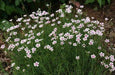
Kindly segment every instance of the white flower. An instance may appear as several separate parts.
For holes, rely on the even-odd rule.
[[[108,56],[107,57],[106,55],[105,58],[106,60],[110,58]]]
[[[17,65],[16,70],[19,70],[21,68],[18,66]]]
[[[99,53],[100,57],[104,57],[104,53],[102,52]]]
[[[38,38],[37,40],[36,38],[35,42],[39,42]]]
[[[52,43],[54,46],[57,42],[58,41],[53,41]]]
[[[38,67],[39,66],[39,62],[36,61],[34,64],[35,67]]]
[[[75,43],[73,43],[73,46],[77,46],[77,44]]]
[[[14,63],[12,63],[11,66],[12,67],[16,64]]]
[[[41,45],[40,44],[36,44],[36,46],[38,49]]]
[[[105,21],[108,21],[110,19],[106,18],[105,17]]]
[[[104,64],[105,69],[106,68],[108,68],[110,67],[106,64]]]
[[[79,60],[80,58],[80,56],[76,56],[76,60]]]
[[[1,44],[1,49],[4,49],[5,48],[5,44],[3,44],[2,46]]]
[[[24,72],[25,72],[25,69],[21,70]]]
[[[83,41],[86,41],[87,39],[88,38],[83,38]]]
[[[64,37],[60,37],[60,40],[63,41],[66,39]]]
[[[80,5],[80,8],[84,8],[84,6],[82,5]]]
[[[101,46],[98,46],[98,49],[101,50]]]
[[[15,42],[17,42],[21,40],[19,38],[15,38],[14,41]]]
[[[27,57],[30,58],[32,57],[31,54],[27,54]]]
[[[91,56],[92,59],[96,58],[96,56],[97,55],[93,54]]]
[[[108,43],[110,42],[109,39],[106,39],[105,42]]]
[[[94,42],[92,38],[91,40],[90,38],[89,45],[93,45]]]
[[[32,52],[33,54],[36,50],[36,48],[32,48]]]
[[[60,42],[60,45],[64,45],[64,42]]]
[[[49,7],[49,4],[46,4],[47,7]]]
[[[97,33],[93,30],[90,30],[89,34],[91,35],[95,35]]]
[[[40,36],[41,35],[40,31],[38,34],[37,32],[37,36]]]

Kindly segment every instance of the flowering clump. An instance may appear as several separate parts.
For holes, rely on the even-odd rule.
[[[105,24],[98,21],[99,20],[94,20],[89,17],[83,17],[82,15],[83,13],[81,9],[77,9],[76,11],[73,11],[73,7],[70,5],[62,5],[61,8],[54,13],[51,14],[45,11],[41,11],[40,9],[36,12],[32,12],[29,16],[25,15],[23,17],[19,18],[16,20],[17,24],[7,29],[8,37],[6,41],[8,44],[8,48],[5,48],[5,45],[1,45],[2,50],[4,48],[8,51],[12,53],[11,58],[12,56],[12,66],[14,70],[15,75],[56,75],[54,74],[63,75],[80,75],[84,74],[91,75],[96,75],[101,74],[107,70],[111,71],[111,72],[115,70],[115,63],[114,65],[115,60],[114,55],[109,55],[103,47],[102,40],[103,42],[104,25]],[[107,38],[105,41],[107,44],[109,41]]]

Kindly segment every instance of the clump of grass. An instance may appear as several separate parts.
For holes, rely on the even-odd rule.
[[[6,49],[5,45],[0,46],[3,50],[5,48],[8,52],[12,53],[11,55],[12,63],[11,68],[12,66],[13,70],[14,75],[104,75],[109,71],[111,72],[115,70],[114,64],[115,60],[114,55],[108,54],[105,49],[102,42],[105,40],[105,44],[109,42],[109,39],[107,39],[103,36],[104,31],[104,23],[100,23],[98,20],[94,20],[89,17],[83,17],[83,13],[81,9],[77,9],[76,8],[76,11],[71,10],[74,8],[70,5],[65,5],[65,4],[61,6],[61,8],[54,13],[49,13],[45,11],[41,11],[40,9],[36,12],[32,12],[29,16],[25,15],[22,17],[17,19],[17,24],[7,29],[7,33],[8,37],[6,40],[7,44],[8,42],[8,46]],[[80,8],[83,8],[83,6],[80,6]]]

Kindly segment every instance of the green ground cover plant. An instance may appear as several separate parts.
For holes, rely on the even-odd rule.
[[[45,11],[41,11],[40,9],[36,12],[32,12],[32,14],[28,15],[23,15],[23,17],[17,19],[16,21],[17,23],[6,30],[7,33],[5,39],[6,44],[1,45],[1,49],[5,49],[10,55],[12,60],[12,62],[11,66],[13,70],[13,75],[105,75],[108,73],[110,73],[115,70],[115,60],[114,55],[108,54],[105,47],[102,43],[107,44],[110,40],[104,37],[104,31],[105,31],[104,27],[104,23],[94,19],[93,17],[91,18],[83,15],[82,8],[84,7],[80,5],[80,9],[73,10],[73,6],[64,4],[60,6],[62,7],[58,10],[54,13],[50,13]],[[8,21],[12,22],[12,19]]]

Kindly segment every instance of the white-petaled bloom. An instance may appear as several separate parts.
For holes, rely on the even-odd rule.
[[[108,58],[109,60],[109,56],[105,56],[106,61]]]
[[[80,8],[84,8],[84,6],[82,5],[80,5]]]
[[[12,62],[11,67],[15,66],[15,63],[13,63]]]
[[[61,21],[58,21],[57,24],[61,24]]]
[[[32,57],[31,54],[27,54],[27,57],[30,58]]]
[[[20,43],[22,44],[26,42],[27,40],[28,39],[23,39],[23,41],[22,39]]]
[[[90,38],[89,45],[93,45],[94,42],[92,38],[91,40]]]
[[[102,62],[101,61],[101,65],[104,65],[106,63]]]
[[[65,41],[65,38],[64,37],[60,37],[60,41]]]
[[[76,38],[76,42],[80,43],[81,38],[80,40],[80,38]]]
[[[32,52],[33,54],[36,50],[36,48],[32,48]]]
[[[111,68],[114,68],[114,66],[113,62],[110,62],[109,65]]]
[[[37,32],[37,36],[40,36],[41,35],[40,31],[38,34]]]
[[[81,9],[78,9],[77,12],[78,14],[82,15],[82,13],[83,13]]]
[[[40,44],[36,44],[36,46],[38,49],[41,45]]]
[[[58,41],[53,41],[52,43],[54,46],[57,42]]]
[[[110,55],[110,61],[114,62],[115,60],[114,55]]]
[[[17,35],[17,32],[13,32],[13,35]]]
[[[103,34],[102,31],[98,30],[96,30],[96,34],[100,36],[104,35]]]
[[[86,47],[86,44],[82,44],[83,47]]]
[[[106,18],[105,17],[105,21],[108,21],[110,19]]]
[[[38,41],[39,43],[39,39],[35,39],[36,44]]]
[[[101,46],[98,46],[98,49],[101,50]]]
[[[1,44],[1,49],[4,49],[5,48],[5,44],[3,44],[2,46]]]
[[[35,67],[38,67],[39,66],[39,62],[36,61],[34,64]]]
[[[42,28],[43,26],[43,24],[39,25],[39,28]]]
[[[15,38],[14,41],[15,42],[17,42],[21,40],[19,38]]]
[[[108,68],[110,67],[106,64],[104,64],[105,69],[106,68]]]
[[[73,46],[77,46],[77,44],[75,43],[73,43]]]
[[[46,4],[47,7],[49,7],[49,4]]]
[[[108,43],[110,42],[109,39],[105,39],[105,42]]]
[[[87,38],[83,38],[83,41],[87,41]]]
[[[80,56],[76,56],[76,60],[79,60],[80,58]]]
[[[89,34],[91,35],[95,35],[97,33],[93,30],[90,30]]]
[[[104,53],[102,52],[99,53],[100,57],[104,57]]]
[[[30,67],[29,63],[28,65],[27,63],[27,67]]]
[[[96,58],[96,56],[97,55],[93,54],[91,56],[92,59]]]
[[[48,45],[44,46],[44,49],[49,49],[47,50],[53,51],[54,50],[53,47],[49,46],[51,45]]]
[[[64,42],[60,42],[60,45],[64,45]]]
[[[17,65],[16,70],[19,70],[21,68],[18,66]]]
[[[21,70],[24,72],[25,72],[25,69]]]

